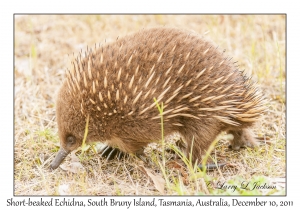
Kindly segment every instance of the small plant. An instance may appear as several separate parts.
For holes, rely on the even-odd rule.
[[[166,166],[165,161],[166,163],[165,152],[165,142],[164,135],[163,118],[163,104],[162,102],[160,106],[158,102],[155,97],[154,100],[158,109],[160,114],[161,124],[161,137],[162,153],[162,165],[159,160],[157,162],[159,165],[161,169],[163,174],[166,181],[167,186],[169,189],[170,185],[170,184],[167,177],[168,177],[166,173]]]
[[[163,116],[163,104],[162,102],[160,106],[156,99],[155,97],[154,100],[158,109],[160,114],[161,124],[161,131],[162,135],[161,139],[162,151],[162,165],[158,158],[156,161],[160,168],[162,172],[166,182],[167,188],[171,190],[175,190],[177,193],[182,195],[184,194],[188,194],[188,192],[184,193],[186,191],[184,186],[183,181],[179,173],[179,171],[177,176],[171,175],[166,168],[166,160],[165,151],[166,145],[164,137]],[[218,139],[217,139],[212,142],[204,158],[203,159],[202,164],[204,168],[202,172],[198,166],[197,160],[193,165],[192,158],[192,151],[190,152],[188,158],[176,145],[172,144],[167,145],[179,156],[186,166],[188,170],[189,174],[189,180],[196,183],[197,185],[197,180],[200,178],[204,178],[204,180],[209,180],[212,178],[208,177],[207,178],[206,169],[206,165],[205,167],[209,155],[215,146],[215,145],[218,141]],[[170,177],[170,175],[173,184],[172,187],[168,177]],[[195,141],[192,141],[192,148],[193,146],[193,142]]]
[[[86,119],[86,123],[84,137],[82,142],[81,151],[80,157],[82,157],[83,153],[88,150],[90,146],[85,144],[86,140],[88,133],[88,132],[89,116],[89,114]]]

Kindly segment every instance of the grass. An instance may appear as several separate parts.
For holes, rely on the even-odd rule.
[[[80,156],[82,156],[84,151],[85,151],[87,146],[86,143],[86,139],[88,134],[88,130],[89,118],[89,114],[86,119],[86,123],[84,136],[83,139],[81,148],[82,152],[81,152]]]
[[[179,138],[175,135],[163,140],[166,146],[152,144],[145,150],[149,159],[148,164],[143,166],[155,176],[163,178],[165,182],[163,195],[246,195],[285,194],[285,187],[274,190],[253,190],[247,189],[234,191],[219,189],[218,182],[239,186],[243,180],[251,183],[259,181],[280,186],[278,180],[284,179],[286,175],[286,138],[285,93],[286,69],[285,16],[277,15],[181,15],[127,15],[123,16],[111,15],[83,16],[32,15],[15,17],[15,132],[14,169],[15,195],[157,195],[161,194],[154,185],[152,179],[139,168],[140,160],[132,156],[120,161],[106,161],[96,154],[92,147],[83,153],[79,162],[83,167],[76,173],[59,168],[52,172],[48,167],[59,148],[59,141],[55,116],[55,103],[56,93],[64,77],[64,72],[68,65],[68,54],[76,53],[82,49],[103,41],[110,42],[124,35],[146,27],[162,25],[177,27],[195,31],[219,44],[219,48],[224,50],[238,62],[240,68],[256,80],[266,98],[268,109],[266,113],[254,128],[255,133],[262,141],[260,146],[256,149],[246,149],[238,151],[232,151],[228,149],[228,141],[221,135],[210,156],[214,161],[231,163],[220,170],[208,171],[199,171],[172,143]],[[72,163],[72,156],[70,155],[65,159],[66,164]],[[77,156],[82,152],[77,150]]]

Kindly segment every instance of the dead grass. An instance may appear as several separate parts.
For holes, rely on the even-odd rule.
[[[253,180],[253,177],[262,176],[270,178],[285,178],[286,174],[285,145],[286,145],[285,88],[286,73],[285,66],[286,47],[285,38],[285,16],[277,15],[268,16],[264,15],[198,15],[100,15],[86,16],[80,15],[68,16],[42,15],[40,16],[15,16],[15,131],[14,170],[15,195],[55,195],[60,194],[83,195],[153,195],[166,194],[170,195],[185,194],[189,195],[202,194],[212,194],[225,193],[211,189],[207,189],[205,181]],[[118,37],[141,29],[160,25],[177,27],[195,31],[208,37],[233,56],[234,60],[239,61],[240,68],[253,76],[260,86],[268,102],[268,110],[255,129],[257,135],[268,142],[263,141],[258,149],[247,149],[236,152],[227,149],[228,141],[220,140],[211,156],[218,161],[230,162],[230,166],[204,174],[197,171],[192,171],[182,161],[180,166],[173,164],[171,159],[174,155],[167,153],[165,171],[160,168],[156,160],[158,156],[154,149],[149,149],[150,162],[147,166],[153,174],[162,177],[165,172],[164,180],[170,185],[161,194],[154,185],[153,180],[142,171],[139,165],[140,161],[134,157],[120,161],[113,161],[107,162],[89,150],[85,153],[82,162],[83,168],[76,173],[59,169],[51,172],[48,167],[58,149],[59,143],[55,118],[55,98],[56,92],[64,76],[64,72],[68,64],[68,54],[76,53],[81,49],[104,41],[109,42],[114,40]],[[67,157],[66,164],[70,161],[72,157]]]

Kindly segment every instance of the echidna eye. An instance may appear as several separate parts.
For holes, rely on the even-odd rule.
[[[67,139],[67,143],[70,144],[74,144],[76,140],[74,136],[68,136]]]

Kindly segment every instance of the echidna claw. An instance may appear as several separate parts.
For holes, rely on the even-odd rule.
[[[121,160],[124,156],[125,158],[129,156],[130,155],[126,153],[121,151],[118,151],[117,158],[119,160]]]
[[[210,171],[214,170],[218,168],[222,168],[228,164],[226,163],[219,163],[217,164],[207,164],[205,167],[206,167],[206,171]],[[199,164],[198,167],[202,170],[204,170],[204,167],[202,164]]]
[[[239,151],[241,147],[239,146],[238,146],[234,145],[236,146],[230,145],[229,144],[228,148],[235,151]],[[243,148],[243,147],[242,146],[242,148]]]
[[[149,162],[148,161],[148,159],[146,158],[144,153],[137,153],[136,156],[137,157],[145,163]]]
[[[110,160],[114,158],[117,154],[118,153],[118,149],[114,148],[112,148],[112,149],[108,155],[106,159],[106,160]]]
[[[124,153],[122,152],[118,152],[117,157],[118,161],[119,160],[124,156]]]
[[[125,153],[121,151],[117,148],[114,148],[110,146],[105,146],[105,147],[101,149],[100,154],[101,152],[101,157],[105,157],[107,161],[108,160],[111,160],[115,158],[115,157],[119,160],[125,156],[126,156],[126,153]]]
[[[112,149],[112,147],[108,146],[104,146],[106,147],[102,148],[100,152],[102,157],[106,157],[110,152]]]

